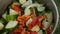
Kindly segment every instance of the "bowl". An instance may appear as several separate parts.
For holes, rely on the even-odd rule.
[[[58,24],[59,16],[58,10],[55,2],[53,1],[55,0],[36,0],[40,3],[46,4],[49,8],[50,9],[52,10],[53,14],[53,20],[52,24],[54,28],[52,32],[50,33],[53,34],[54,33]],[[0,0],[0,16],[4,13],[8,5],[11,4],[12,0]]]

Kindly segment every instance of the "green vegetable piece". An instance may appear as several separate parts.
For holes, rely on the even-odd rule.
[[[17,15],[7,15],[6,18],[7,21],[15,20],[17,17]]]
[[[3,18],[1,18],[0,20],[5,26],[7,24],[7,20]]]

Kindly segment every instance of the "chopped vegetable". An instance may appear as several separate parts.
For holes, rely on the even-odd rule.
[[[4,26],[0,21],[0,29],[1,31],[4,27]]]
[[[26,22],[26,26],[28,26],[28,23],[29,25],[32,21],[32,18],[31,18]]]
[[[48,28],[52,21],[52,13],[51,12],[49,13],[45,13],[46,17],[46,19],[44,20],[42,24],[43,24],[45,28],[42,29],[46,30]],[[49,17],[48,18],[48,16],[49,16]]]
[[[7,34],[7,32],[2,33],[5,34]]]
[[[28,9],[29,10],[25,11],[25,15],[27,15],[27,16],[31,14],[30,10]]]
[[[22,5],[22,7],[26,7],[32,4],[32,0],[28,0],[27,2]]]
[[[39,34],[43,34],[43,31],[41,30],[37,33]]]
[[[7,13],[5,13],[1,16],[5,19],[6,19]]]
[[[48,14],[46,11],[45,16],[46,14],[46,18],[50,24],[52,21],[52,17],[53,19],[52,14],[52,12],[50,10]],[[49,16],[49,17],[48,18],[48,16]]]
[[[17,15],[18,14],[15,10],[11,9],[10,8],[9,15]]]
[[[42,5],[36,3],[34,4],[32,4],[25,8],[25,13],[26,15],[29,15],[31,14],[29,10],[30,9],[29,8],[33,7],[37,7]],[[26,13],[27,12],[28,13],[28,10],[29,12],[29,14],[27,14]],[[35,12],[34,11],[34,13],[35,13]]]
[[[16,27],[18,23],[18,21],[9,21],[5,28],[8,29],[10,29]]]
[[[26,3],[26,0],[20,0],[18,1],[22,4]]]
[[[17,16],[18,15],[7,15],[6,18],[7,21],[16,20]]]
[[[39,26],[35,25],[31,30],[32,31],[36,31],[37,33],[40,29]]]
[[[38,34],[36,33],[38,32],[35,31],[31,32],[31,34]]]
[[[47,19],[43,20],[43,23],[41,23],[45,26],[44,27],[43,29],[45,30],[49,27],[48,24],[50,23],[45,20]]]
[[[39,12],[40,10],[40,12],[45,10],[45,7],[40,7],[40,5],[37,9]]]

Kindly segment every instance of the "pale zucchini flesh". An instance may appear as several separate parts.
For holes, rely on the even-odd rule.
[[[36,25],[30,30],[32,31],[36,31],[37,33],[40,29],[38,25]]]
[[[26,22],[26,26],[28,26],[28,23],[29,25],[32,21],[32,18],[31,18]]]
[[[4,27],[4,26],[0,21],[0,29],[1,31]]]
[[[18,23],[18,21],[9,21],[5,28],[8,29],[16,27]]]
[[[14,10],[10,8],[9,15],[17,15],[18,14],[17,11]]]
[[[23,4],[27,1],[25,0],[19,0],[20,3]]]

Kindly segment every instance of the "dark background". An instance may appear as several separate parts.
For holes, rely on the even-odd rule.
[[[55,0],[56,4],[58,8],[59,14],[59,22],[57,26],[56,30],[54,34],[60,34],[60,0]]]

